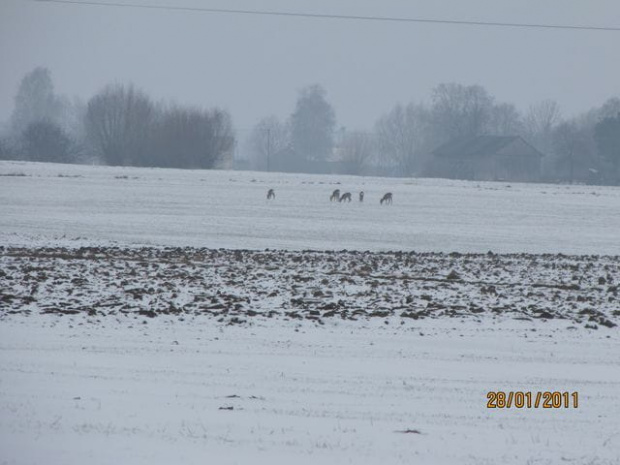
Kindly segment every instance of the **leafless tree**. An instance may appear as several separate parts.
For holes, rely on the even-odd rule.
[[[60,111],[58,119],[55,121],[68,135],[77,140],[82,140],[86,137],[84,125],[87,107],[85,103],[78,97],[74,97],[70,98],[64,95],[59,95],[57,98],[60,105]]]
[[[553,131],[552,144],[552,164],[548,167],[550,179],[565,179],[569,181],[573,178],[580,181],[599,182],[610,179],[611,167],[608,160],[599,153],[598,146],[595,135],[595,129],[598,123],[604,119],[616,115],[620,112],[620,99],[616,97],[611,97],[600,106],[578,115],[564,123],[560,122]]]
[[[592,158],[592,154],[588,146],[588,138],[587,129],[579,126],[577,122],[573,121],[561,122],[553,131],[553,147],[554,151],[553,155],[555,163],[554,172],[558,178],[565,179],[571,183],[577,178],[585,181],[588,177],[588,170],[594,167],[596,162]]]
[[[561,114],[559,106],[554,100],[545,100],[530,106],[525,118],[525,122],[526,130],[531,133],[549,133],[561,120]]]
[[[607,178],[615,183],[620,182],[620,112],[614,117],[606,117],[600,120],[596,125],[594,129],[594,137],[597,147],[599,153],[604,160],[610,164],[610,173],[605,174]]]
[[[146,94],[131,85],[114,84],[106,87],[88,102],[85,119],[85,125],[87,134],[94,147],[99,151],[105,162],[111,165],[148,165],[148,150],[155,113],[154,105]]]
[[[235,140],[231,122],[227,113],[218,109],[209,110],[173,105],[159,110],[158,115],[153,125],[151,156],[150,161],[152,165],[164,167],[187,168],[214,168],[227,156],[231,155]]]
[[[483,87],[478,85],[466,86],[454,83],[444,83],[435,87],[432,93],[432,117],[437,143],[442,143],[457,137],[477,136],[488,132],[488,126],[492,116],[493,104],[493,99]]]
[[[487,128],[488,134],[492,135],[507,136],[511,136],[523,134],[524,128],[523,118],[517,109],[515,105],[508,103],[501,103],[494,105],[491,109],[491,113]]]
[[[616,97],[612,97],[605,101],[601,107],[596,110],[597,118],[599,121],[606,118],[612,118],[616,116],[620,113],[620,98]]]
[[[210,168],[225,164],[230,161],[232,161],[233,153],[236,142],[235,132],[233,127],[232,120],[229,113],[219,108],[215,108],[210,110],[206,111],[208,126],[206,144],[206,154],[213,162],[213,166],[204,166]]]
[[[544,153],[549,155],[553,150],[553,132],[555,128],[562,120],[560,109],[558,103],[552,100],[545,100],[530,106],[525,116],[524,123],[524,128],[526,139]]]
[[[269,170],[273,168],[274,155],[280,153],[291,145],[291,139],[290,124],[282,123],[275,115],[261,119],[252,131],[249,142],[255,168],[263,170]]]
[[[377,150],[382,161],[395,165],[399,171],[405,175],[410,175],[423,164],[423,156],[429,147],[429,114],[427,109],[422,105],[411,103],[405,106],[398,104],[390,112],[379,119],[375,126]]]
[[[375,138],[372,134],[361,132],[345,132],[342,136],[339,146],[339,159],[347,164],[349,168],[349,174],[359,175],[363,173],[368,163],[372,158],[375,152],[376,143]]]

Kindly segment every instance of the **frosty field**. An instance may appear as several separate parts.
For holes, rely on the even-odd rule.
[[[57,243],[57,239],[84,239],[86,244],[114,241],[127,244],[238,248],[405,250],[441,252],[511,252],[620,255],[620,189],[612,187],[470,182],[428,179],[399,179],[220,171],[200,171],[99,167],[9,162],[0,162],[0,239],[7,244]],[[329,203],[329,196],[335,188],[352,192],[354,201],[350,204]],[[381,207],[378,199],[387,191],[394,193],[394,205]],[[266,202],[267,188],[275,188],[276,201]],[[362,205],[356,198],[361,189],[367,194]]]
[[[140,464],[203,463],[240,464],[340,463],[439,464],[617,464],[620,447],[618,390],[620,386],[617,332],[567,331],[563,325],[547,324],[537,328],[519,321],[503,327],[457,322],[419,322],[396,327],[378,322],[329,323],[319,328],[287,322],[266,322],[247,327],[219,325],[207,318],[157,318],[146,323],[106,320],[94,325],[78,317],[46,317],[3,320],[0,329],[2,356],[0,378],[0,448],[4,463],[102,464],[117,463]],[[486,393],[491,390],[578,390],[581,404],[578,409],[486,409]]]
[[[0,464],[341,464],[620,464],[620,302],[617,295],[620,278],[620,189],[608,187],[479,183],[426,179],[398,179],[96,167],[10,162],[0,162]],[[579,407],[487,409],[488,391],[578,392]],[[329,196],[334,188],[354,193],[351,204],[329,203]],[[380,207],[378,200],[386,191],[394,192],[394,205]],[[276,201],[266,202],[267,188],[275,188]],[[359,190],[366,191],[365,203],[356,201]]]

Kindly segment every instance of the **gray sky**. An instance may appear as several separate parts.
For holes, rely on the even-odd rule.
[[[267,17],[40,3],[23,0],[0,0],[0,122],[8,119],[13,107],[13,99],[21,77],[39,64],[51,69],[57,92],[87,99],[109,82],[134,82],[154,98],[207,106],[218,105],[231,111],[235,126],[244,132],[263,116],[273,114],[285,118],[293,109],[298,88],[318,82],[326,88],[340,125],[353,129],[369,128],[379,116],[397,102],[428,101],[431,89],[441,81],[482,85],[499,100],[513,102],[521,109],[548,97],[558,101],[565,116],[588,109],[620,93],[620,32],[523,29]],[[132,3],[343,14],[413,17],[462,20],[620,26],[620,3],[616,0],[380,0],[219,0],[132,0]]]

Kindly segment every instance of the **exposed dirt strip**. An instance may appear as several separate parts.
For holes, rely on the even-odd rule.
[[[620,318],[618,287],[620,279],[620,257],[512,254],[481,254],[393,252],[377,253],[348,251],[332,252],[267,250],[263,251],[183,248],[0,248],[0,315],[41,313],[72,314],[83,313],[95,318],[115,315],[141,318],[162,315],[206,315],[228,324],[244,324],[256,317],[311,320],[319,324],[330,318],[348,319],[384,318],[388,324],[395,320],[434,318],[516,319],[535,320],[564,319],[572,325],[614,328]]]

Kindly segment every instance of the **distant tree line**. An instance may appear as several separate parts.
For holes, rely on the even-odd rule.
[[[327,100],[325,90],[316,84],[300,90],[294,111],[285,122],[272,116],[261,119],[249,137],[248,144],[252,168],[262,170],[268,169],[302,171],[312,162],[329,160],[339,165],[342,173],[351,174],[414,176],[429,175],[432,165],[432,150],[451,139],[483,135],[520,136],[545,155],[543,162],[543,179],[547,181],[620,183],[620,98],[611,98],[601,106],[575,117],[563,118],[557,101],[546,100],[531,106],[522,114],[513,103],[498,102],[483,86],[446,83],[434,87],[428,103],[411,102],[406,104],[397,104],[376,120],[374,127],[368,130],[350,130],[336,127],[335,112]]]
[[[228,113],[217,108],[207,109],[169,104],[156,104],[142,91],[132,85],[110,84],[95,95],[85,104],[55,94],[50,72],[45,68],[39,67],[26,75],[22,80],[15,98],[15,106],[11,119],[8,134],[0,139],[0,159],[18,159],[34,161],[69,163],[99,162],[110,165],[185,168],[213,168],[231,160],[236,141],[231,119]]]
[[[252,169],[315,172],[327,164],[337,165],[339,173],[408,176],[432,175],[432,150],[449,140],[481,135],[520,136],[543,153],[543,179],[548,181],[620,183],[620,98],[610,98],[603,105],[569,118],[563,117],[557,102],[550,100],[540,102],[521,112],[514,104],[497,101],[483,86],[442,83],[433,89],[427,102],[398,103],[377,119],[372,129],[352,130],[337,126],[336,115],[324,88],[316,84],[301,89],[290,116],[283,121],[273,116],[264,118],[257,123],[246,143]],[[38,67],[23,77],[15,97],[15,105],[8,128],[0,137],[0,159],[17,159],[37,161],[184,168],[211,168],[231,162],[236,140],[231,118],[227,111],[154,102],[145,92],[130,84],[109,84],[85,103],[56,94],[49,69]]]

